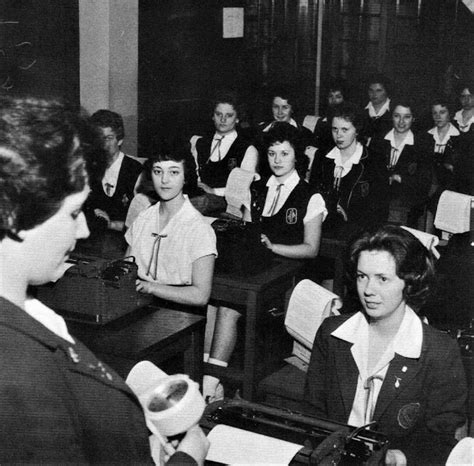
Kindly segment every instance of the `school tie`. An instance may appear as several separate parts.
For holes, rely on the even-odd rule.
[[[390,159],[388,168],[391,169],[395,166],[398,160],[399,149],[392,147],[391,150]]]
[[[105,183],[105,192],[108,197],[112,197],[113,195],[113,189],[114,185],[110,183]]]
[[[167,237],[167,235],[161,235],[156,233],[152,233],[152,236],[156,238],[155,239],[153,243],[152,250],[148,267],[147,271],[147,275],[149,275],[155,280],[157,279],[157,275],[158,257],[161,240],[163,238]],[[154,263],[154,273],[150,274],[153,263]]]
[[[225,136],[224,134],[223,136],[217,137],[215,137],[213,141],[215,141],[214,146],[212,150],[209,158],[211,158],[213,154],[217,151],[219,162],[221,159],[221,147],[222,141]]]
[[[368,391],[366,392],[365,415],[365,424],[369,424],[373,419],[373,415],[375,410],[376,402],[375,392],[376,386],[376,381],[381,384],[384,378],[378,375],[374,375],[367,378],[364,384],[364,389]]]
[[[443,154],[445,150],[447,144],[441,144],[435,143],[435,147],[434,152],[438,154]]]
[[[343,166],[336,166],[334,170],[334,180],[333,187],[337,192],[339,189],[341,180],[344,168]]]
[[[280,196],[281,192],[281,189],[284,184],[282,183],[278,185],[276,189],[276,193],[274,198],[269,212],[269,216],[273,216],[276,210]]]

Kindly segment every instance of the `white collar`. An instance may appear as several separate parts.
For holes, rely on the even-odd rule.
[[[414,145],[414,135],[413,133],[410,129],[406,134],[405,138],[403,141],[401,145],[402,147],[406,145]],[[390,141],[391,145],[391,146],[395,148],[394,129],[391,129],[386,135],[384,139]]]
[[[291,175],[287,178],[283,184],[286,189],[292,190],[299,183],[300,179],[299,175],[298,175],[296,168]],[[276,175],[272,175],[268,180],[266,184],[267,187],[276,187],[281,184],[275,176]]]
[[[117,183],[118,177],[123,160],[125,155],[121,150],[119,154],[112,164],[106,169],[103,179],[103,184],[109,183],[115,187]]]
[[[443,144],[445,140],[447,142],[450,138],[452,136],[459,136],[460,134],[459,130],[451,123],[449,123],[448,131],[442,141],[439,137],[439,133],[436,126],[427,131],[429,132],[428,133],[432,135],[434,139],[437,144]]]
[[[387,99],[383,105],[378,112],[375,109],[371,101],[369,101],[369,102],[365,108],[369,111],[369,115],[372,117],[379,117],[381,116],[388,111],[389,111],[390,105],[390,100],[388,97]]]
[[[363,153],[363,147],[361,143],[357,142],[356,145],[356,149],[353,155],[349,159],[342,163],[341,158],[341,153],[340,149],[336,146],[326,155],[326,158],[333,159],[335,160],[335,165],[338,166],[348,167],[359,163]]]
[[[49,330],[58,336],[74,344],[76,343],[68,331],[67,326],[63,318],[51,309],[36,299],[27,299],[25,302],[25,311],[33,318],[39,322]]]
[[[274,120],[266,126],[262,131],[265,132],[269,131],[275,123],[280,122],[276,120]],[[295,121],[292,117],[288,123],[295,127],[296,128],[298,128],[298,125],[296,121]]]
[[[233,141],[237,138],[238,134],[236,130],[235,129],[230,132],[223,135],[219,133],[216,132],[214,135],[213,140],[215,139],[220,140],[218,139],[223,139],[222,143],[223,142],[225,141],[228,142]]]
[[[400,326],[392,342],[392,347],[394,352],[404,357],[411,358],[419,358],[421,353],[423,334],[422,322],[415,312],[407,305],[405,307],[405,313]],[[348,342],[354,344],[358,341],[361,336],[367,336],[369,325],[366,318],[362,312],[357,312],[334,331],[330,335]]]

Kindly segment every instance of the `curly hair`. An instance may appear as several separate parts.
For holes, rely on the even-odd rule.
[[[29,230],[42,223],[57,212],[68,195],[81,191],[89,184],[90,173],[102,173],[105,166],[105,157],[97,131],[91,127],[86,116],[81,115],[63,101],[50,99],[2,97],[0,101],[0,241],[7,236],[19,240],[17,233],[22,230]]]
[[[275,122],[270,130],[263,135],[265,154],[268,152],[269,147],[277,143],[281,143],[287,141],[293,148],[295,152],[295,167],[299,175],[304,177],[308,163],[308,159],[304,152],[305,148],[304,141],[300,131],[289,123],[283,122]],[[268,163],[268,158],[263,156],[261,163]]]
[[[124,125],[122,117],[117,113],[106,109],[102,109],[97,111],[91,116],[91,120],[92,124],[98,127],[103,128],[111,128],[114,132],[118,140],[122,140],[125,136]]]
[[[348,251],[348,278],[355,284],[358,262],[361,252],[366,251],[386,251],[394,258],[397,276],[406,283],[403,292],[406,303],[417,310],[422,306],[428,296],[430,287],[434,278],[434,261],[432,255],[414,235],[399,226],[389,225],[384,225],[372,231],[365,231],[350,244]]]
[[[219,104],[227,104],[233,107],[234,111],[239,119],[244,110],[244,107],[238,96],[234,91],[230,90],[221,90],[216,93],[210,103],[211,114],[213,115],[216,109]]]
[[[449,114],[450,118],[451,117],[455,114],[456,108],[456,107],[453,101],[447,96],[443,95],[440,95],[433,97],[430,102],[430,110],[432,111],[433,107],[437,105],[444,107],[448,110]]]

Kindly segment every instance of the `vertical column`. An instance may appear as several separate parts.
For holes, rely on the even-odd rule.
[[[121,114],[124,119],[126,135],[123,150],[132,155],[136,155],[137,145],[137,90],[138,68],[138,0],[80,0],[79,5],[80,43],[80,95],[81,105],[91,113],[101,108],[106,108]]]

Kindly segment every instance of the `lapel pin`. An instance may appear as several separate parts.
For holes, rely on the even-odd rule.
[[[395,377],[396,381],[395,382],[395,388],[399,388],[400,386],[400,382],[402,379],[398,377]]]
[[[78,363],[80,362],[80,358],[76,351],[71,347],[68,347],[69,354],[71,359],[74,363]]]
[[[403,366],[401,370],[403,373],[407,372],[407,367],[405,366]]]

